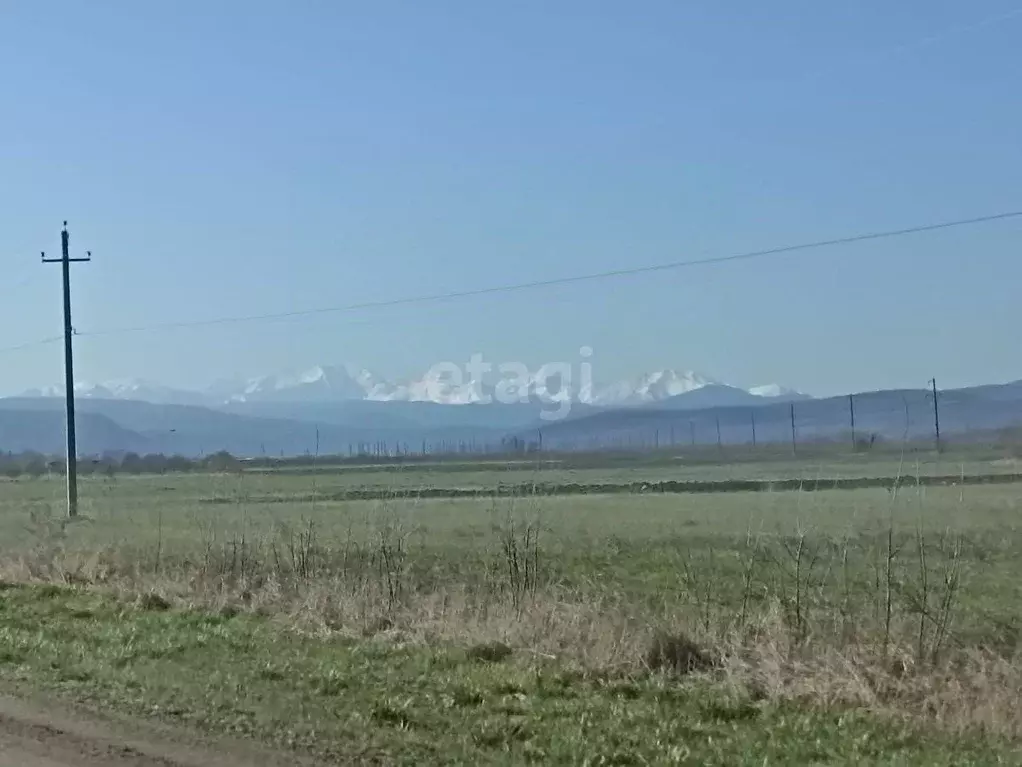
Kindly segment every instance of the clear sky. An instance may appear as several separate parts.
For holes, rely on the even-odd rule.
[[[78,379],[140,377],[181,386],[311,364],[346,362],[398,377],[479,352],[491,361],[574,361],[580,345],[592,346],[594,376],[603,380],[664,367],[694,369],[743,386],[777,381],[819,394],[938,381],[945,386],[1021,379],[1022,220],[717,266],[453,301],[279,321],[87,336],[117,328],[344,305],[667,262],[1022,208],[1022,9],[1000,0],[864,0],[856,3],[646,0],[640,3],[581,0],[346,2],[340,0],[181,2],[11,0],[0,12],[0,349],[33,342],[61,332],[59,267],[39,265],[39,250],[58,255],[60,222],[69,219],[73,256],[91,248],[95,261],[73,268]],[[59,343],[0,352],[0,394],[61,381]]]

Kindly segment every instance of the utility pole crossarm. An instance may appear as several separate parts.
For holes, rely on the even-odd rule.
[[[67,220],[62,223],[64,227],[61,233],[62,241],[62,256],[59,258],[46,258],[45,251],[41,253],[42,263],[61,263],[66,262],[71,263],[91,261],[91,251],[87,251],[86,257],[73,258],[69,256],[69,233],[67,230]]]

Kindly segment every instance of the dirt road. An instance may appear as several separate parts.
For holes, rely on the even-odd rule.
[[[216,742],[200,739],[195,734],[148,723],[110,718],[103,719],[49,703],[0,696],[0,767],[214,767],[283,767],[296,764],[311,767],[317,763],[289,754],[272,753],[251,744],[235,742]]]

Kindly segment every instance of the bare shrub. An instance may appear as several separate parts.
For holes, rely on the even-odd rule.
[[[527,520],[521,519],[516,508],[516,499],[512,497],[502,503],[495,500],[491,513],[494,519],[493,528],[503,562],[501,570],[504,575],[499,590],[509,596],[515,610],[522,610],[525,600],[535,596],[539,584],[540,562],[540,520],[538,514]],[[500,508],[503,504],[503,515]]]

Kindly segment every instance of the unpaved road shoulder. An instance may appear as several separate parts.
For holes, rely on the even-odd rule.
[[[310,767],[316,763],[294,755],[269,752],[247,743],[199,741],[193,733],[174,730],[147,723],[114,719],[106,720],[38,700],[29,701],[0,695],[0,767],[214,767],[283,767],[287,765],[303,765]]]

